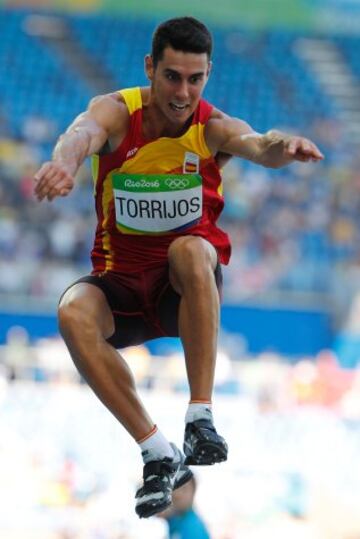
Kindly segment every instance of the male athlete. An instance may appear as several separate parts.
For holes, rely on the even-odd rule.
[[[35,176],[35,192],[39,201],[68,195],[73,187],[77,171],[87,156],[92,156],[96,209],[98,221],[92,253],[93,273],[80,279],[66,290],[59,304],[59,322],[60,330],[76,366],[96,394],[140,446],[144,462],[143,485],[136,494],[136,512],[141,517],[148,517],[171,505],[172,491],[191,479],[192,473],[187,465],[207,465],[227,460],[227,444],[214,428],[211,406],[219,320],[219,296],[221,288],[221,264],[227,264],[230,257],[229,237],[215,224],[223,208],[222,183],[219,167],[231,156],[239,156],[267,167],[280,167],[296,161],[319,161],[324,157],[311,140],[274,131],[262,135],[255,132],[243,121],[228,116],[200,98],[211,71],[212,38],[207,28],[196,19],[185,17],[166,21],[157,28],[153,37],[152,51],[144,60],[150,87],[132,88],[94,98],[85,112],[79,115],[59,139],[55,147],[52,161],[43,164]],[[131,371],[116,349],[163,336],[180,336],[183,345],[190,390],[190,401],[185,418],[184,458],[179,450],[168,441],[145,410],[136,391]]]

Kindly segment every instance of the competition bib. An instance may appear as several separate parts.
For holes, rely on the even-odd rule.
[[[198,174],[122,174],[114,173],[113,178],[113,190],[117,227],[123,232],[143,234],[152,234],[178,231],[183,228],[191,226],[200,220],[202,213],[202,177]]]

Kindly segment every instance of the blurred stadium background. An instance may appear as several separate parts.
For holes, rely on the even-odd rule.
[[[224,171],[226,206],[222,223],[233,239],[233,262],[225,271],[225,287],[215,397],[215,418],[230,443],[230,459],[226,464],[197,472],[199,486],[196,504],[214,539],[285,539],[360,539],[360,226],[360,2],[356,0],[224,0],[220,3],[183,0],[179,9],[165,0],[127,2],[113,0],[13,1],[0,1],[0,455],[0,539],[165,539],[166,527],[159,518],[139,522],[133,511],[133,495],[142,468],[137,448],[79,379],[57,332],[55,313],[58,296],[70,282],[88,271],[94,220],[89,164],[82,168],[75,193],[67,199],[39,205],[33,198],[32,175],[42,161],[49,158],[56,137],[96,94],[145,83],[142,58],[149,49],[152,31],[164,17],[191,14],[207,21],[215,37],[214,69],[204,96],[217,106],[248,121],[259,132],[275,127],[313,137],[327,157],[321,165],[299,165],[273,172],[236,159]],[[158,424],[174,441],[181,443],[187,393],[183,360],[178,340],[164,340],[124,352],[134,371],[143,396]]]

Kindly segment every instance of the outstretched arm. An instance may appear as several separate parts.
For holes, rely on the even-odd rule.
[[[51,202],[56,196],[67,196],[74,186],[76,173],[86,157],[98,152],[109,138],[114,135],[116,130],[121,134],[121,128],[126,129],[127,114],[126,107],[115,96],[107,95],[94,98],[90,103],[88,109],[77,117],[64,133],[59,138],[54,149],[52,160],[44,163],[34,176],[36,197],[40,201],[46,198]]]
[[[218,111],[216,111],[214,116],[207,125],[206,138],[209,148],[214,152],[220,151],[229,154],[241,157],[271,168],[278,168],[296,161],[317,161],[322,160],[324,156],[313,142],[306,138],[292,135],[273,130],[263,134],[255,133],[247,123],[237,119],[231,118]]]

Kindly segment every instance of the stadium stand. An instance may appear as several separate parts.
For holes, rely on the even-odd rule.
[[[233,263],[226,272],[225,299],[236,301],[266,293],[305,294],[321,294],[323,303],[343,285],[350,295],[353,283],[342,274],[344,266],[355,266],[359,255],[356,221],[358,212],[357,191],[357,152],[349,143],[344,126],[337,118],[337,105],[325,92],[314,74],[297,52],[296,44],[300,34],[292,30],[256,30],[227,28],[214,30],[215,43],[214,69],[204,96],[229,113],[242,117],[260,131],[275,127],[299,131],[314,138],[327,156],[322,166],[304,168],[300,165],[273,172],[236,159],[224,172],[226,205],[222,224],[231,234],[234,245]],[[102,84],[109,84],[108,89],[146,83],[142,58],[149,48],[149,38],[156,22],[134,17],[125,19],[103,15],[44,14],[33,11],[2,9],[0,13],[0,24],[4,30],[0,44],[0,58],[5,68],[0,76],[1,128],[0,247],[6,255],[0,263],[2,274],[0,294],[31,295],[37,299],[51,298],[52,306],[66,284],[89,268],[88,253],[92,239],[93,216],[92,187],[87,166],[81,171],[78,187],[73,197],[53,204],[34,205],[31,192],[31,175],[41,161],[49,156],[56,137],[96,92],[97,80],[91,78],[95,71],[78,69],[72,54],[67,54],[70,41],[92,67],[101,66]],[[359,61],[352,52],[358,42],[356,37],[336,37],[333,41],[343,52],[354,75],[358,77]]]

